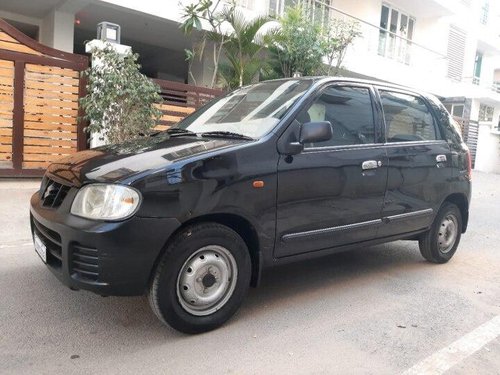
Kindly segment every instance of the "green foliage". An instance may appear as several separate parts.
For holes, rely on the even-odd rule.
[[[354,39],[361,36],[358,23],[354,21],[334,18],[330,20],[328,25],[324,27],[323,36],[323,47],[325,51],[325,55],[327,62],[327,66],[324,72],[327,75],[337,75],[339,71],[346,52],[349,45],[353,43]],[[335,66],[332,65],[335,60],[336,62]]]
[[[226,12],[225,17],[228,24],[232,29],[223,48],[227,62],[219,62],[219,76],[225,87],[232,89],[246,85],[251,83],[253,79],[257,77],[258,73],[265,64],[262,54],[264,47],[260,40],[259,41],[261,28],[270,20],[266,17],[259,17],[249,21],[241,11],[235,10],[231,12]]]
[[[324,46],[322,40],[322,30],[320,25],[312,23],[306,16],[303,6],[288,7],[280,21],[281,27],[273,32],[268,40],[270,54],[274,69],[274,74],[283,77],[291,77],[294,73],[298,72],[303,75],[314,75],[321,66],[324,53]]]
[[[219,9],[219,6],[223,6],[220,0],[215,1],[209,0],[200,0],[200,1],[184,6],[182,18],[184,20],[180,27],[181,27],[185,34],[190,34],[194,28],[201,32],[202,28],[202,19],[209,23],[213,30],[218,30],[224,21],[223,9]],[[231,8],[235,8],[233,3]]]
[[[194,29],[203,32],[201,41],[197,43],[199,47],[196,53],[201,61],[208,41],[212,43],[212,48],[214,68],[210,87],[214,88],[218,74],[218,69],[223,47],[227,41],[227,37],[223,25],[226,20],[226,14],[235,11],[235,5],[234,0],[226,1],[219,0],[215,1],[209,0],[199,0],[199,1],[182,7],[182,17],[183,23],[179,26],[185,34],[191,34]],[[202,22],[208,23],[209,27],[209,31],[203,31]],[[192,76],[191,69],[188,73]]]
[[[116,52],[110,44],[102,49],[97,48],[91,51],[95,62],[92,67],[88,68],[84,73],[88,80],[87,89],[88,94],[79,100],[85,112],[85,118],[91,122],[86,131],[93,133],[101,132],[111,143],[118,143],[138,136],[142,134],[148,134],[157,123],[162,112],[154,105],[162,100],[159,94],[159,87],[144,75],[139,72],[140,65],[137,63],[138,55],[130,53],[123,55]]]
[[[299,5],[287,8],[284,15],[279,20],[280,28],[276,29],[267,37],[266,42],[268,46],[271,69],[268,70],[266,77],[267,79],[293,76],[295,72],[302,75],[331,74],[337,74],[346,52],[347,48],[360,33],[356,22],[346,21],[334,18],[329,20],[323,25],[311,21],[310,16],[311,10],[306,6]],[[324,58],[327,63],[326,70],[323,63]],[[335,60],[336,66],[331,66]]]
[[[250,83],[259,75],[265,79],[290,77],[297,73],[303,75],[338,74],[348,46],[360,35],[358,23],[333,18],[328,20],[323,19],[324,25],[311,21],[314,10],[308,3],[299,2],[299,5],[287,8],[284,15],[279,20],[280,27],[273,30],[263,37],[260,32],[263,26],[270,20],[264,16],[253,20],[247,20],[244,14],[236,9],[234,0],[226,4],[221,0],[199,0],[201,1],[183,7],[183,23],[181,27],[185,33],[191,33],[193,29],[201,30],[203,36],[196,49],[186,51],[186,59],[189,63],[189,73],[192,79],[191,66],[195,56],[202,57],[208,41],[213,45],[213,60],[215,68],[213,73],[211,87],[219,80],[224,86],[232,89]],[[203,22],[210,27],[207,31],[202,30]]]

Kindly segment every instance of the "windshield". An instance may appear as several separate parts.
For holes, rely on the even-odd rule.
[[[242,88],[210,103],[200,109],[177,124],[173,129],[184,129],[196,133],[219,132],[229,132],[252,138],[259,138],[271,131],[288,110],[305,92],[312,85],[312,80],[306,79],[299,80],[273,81],[264,82]]]

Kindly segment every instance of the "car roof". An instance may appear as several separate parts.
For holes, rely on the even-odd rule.
[[[423,96],[427,98],[435,96],[430,93],[426,92],[410,87],[387,82],[379,80],[371,80],[340,76],[306,76],[302,77],[298,77],[284,78],[273,80],[276,81],[299,80],[312,80],[316,86],[331,82],[341,82],[358,83],[362,84],[380,86],[386,88],[396,89],[413,93]]]

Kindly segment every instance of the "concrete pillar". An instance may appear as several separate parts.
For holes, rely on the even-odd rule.
[[[213,56],[213,45],[208,42],[202,58],[201,62],[198,56],[195,57],[191,67],[192,74],[194,78],[190,75],[188,77],[188,83],[194,85],[205,87],[210,87],[213,73],[214,69]]]
[[[67,52],[73,52],[74,42],[74,13],[65,12],[60,10],[51,10],[42,21],[40,31],[40,42],[50,47]]]

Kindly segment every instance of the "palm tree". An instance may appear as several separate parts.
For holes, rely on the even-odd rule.
[[[226,61],[219,63],[219,76],[225,86],[232,89],[238,87],[251,83],[266,63],[262,53],[264,48],[262,37],[264,30],[264,26],[271,20],[266,17],[258,17],[250,20],[239,10],[230,11],[225,13],[225,19],[232,29],[232,32],[223,47]]]

